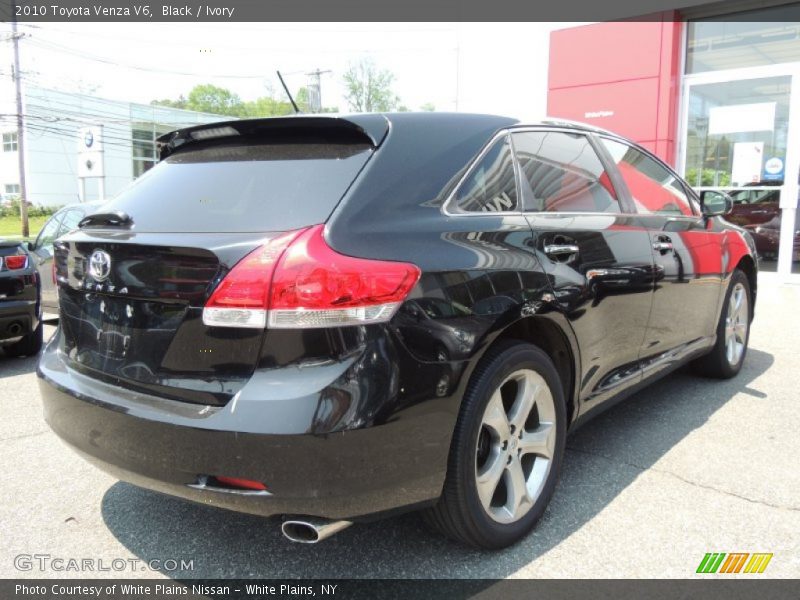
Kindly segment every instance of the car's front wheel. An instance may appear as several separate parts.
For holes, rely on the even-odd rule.
[[[557,371],[547,354],[535,346],[515,341],[503,341],[489,351],[474,374],[464,398],[451,447],[446,480],[442,496],[436,506],[427,511],[427,520],[447,536],[470,545],[486,548],[502,548],[517,541],[531,530],[542,515],[554,491],[563,457],[566,433],[566,413],[564,395]]]

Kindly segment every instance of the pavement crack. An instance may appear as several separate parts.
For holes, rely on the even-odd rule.
[[[22,439],[39,436],[46,434],[50,431],[44,429],[43,431],[32,433],[16,436],[0,438],[0,443],[7,441],[12,441]]]
[[[800,507],[789,506],[771,503],[751,498],[746,496],[705,484],[690,480],[678,474],[671,471],[653,466],[648,467],[622,459],[611,457],[598,453],[567,446],[566,450],[577,453],[595,457],[614,463],[622,464],[643,472],[648,471],[654,472],[672,477],[692,486],[715,492],[751,503],[781,510],[786,510],[796,512],[800,512]]]

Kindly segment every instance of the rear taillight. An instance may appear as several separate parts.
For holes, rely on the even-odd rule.
[[[203,322],[211,326],[290,328],[314,328],[375,323],[388,321],[417,282],[421,273],[414,264],[349,257],[338,253],[329,247],[323,237],[324,226],[320,225],[298,232],[293,232],[271,241],[243,258],[221,282],[204,307]]]
[[[24,269],[27,265],[27,255],[15,255],[5,257],[5,263],[7,268],[11,270],[15,270]]]

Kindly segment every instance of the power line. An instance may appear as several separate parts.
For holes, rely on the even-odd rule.
[[[117,67],[121,67],[149,73],[162,73],[172,75],[202,78],[225,79],[265,79],[264,75],[242,75],[220,74],[199,73],[179,71],[163,69],[152,67],[144,67],[140,65],[120,62],[111,60],[100,56],[94,55],[72,48],[48,41],[31,39],[30,43],[40,48],[50,51],[67,53],[85,60],[89,60]]]

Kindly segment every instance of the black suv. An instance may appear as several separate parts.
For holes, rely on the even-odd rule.
[[[40,351],[43,341],[43,326],[41,320],[41,287],[40,277],[30,256],[22,242],[11,240],[0,240],[0,346],[7,356],[34,356]]]
[[[329,117],[295,117],[220,123],[184,129],[160,138],[161,163],[55,244],[55,261],[61,316],[58,332],[45,349],[39,367],[46,419],[55,432],[85,457],[124,481],[196,501],[260,515],[286,515],[282,530],[295,541],[315,542],[356,521],[420,508],[441,532],[471,545],[494,548],[512,544],[532,528],[552,496],[563,460],[566,432],[584,419],[690,360],[709,377],[732,377],[744,362],[756,291],[756,262],[749,234],[719,218],[731,205],[719,192],[698,198],[685,182],[646,150],[610,133],[567,123],[524,124],[498,116],[400,113]]]

